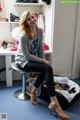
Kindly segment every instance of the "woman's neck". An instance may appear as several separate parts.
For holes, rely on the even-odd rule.
[[[36,31],[37,33],[36,28],[37,27],[30,27],[30,29],[31,35],[33,40],[36,35]]]
[[[36,27],[32,26],[34,27],[30,27],[30,32],[35,34],[36,32]]]

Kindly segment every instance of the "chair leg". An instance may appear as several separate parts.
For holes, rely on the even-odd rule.
[[[21,100],[29,100],[30,98],[30,97],[26,90],[26,73],[22,73],[22,89],[16,91],[14,94],[15,97]]]

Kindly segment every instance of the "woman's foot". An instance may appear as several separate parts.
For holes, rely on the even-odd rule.
[[[31,100],[32,104],[38,106],[39,104],[36,98],[36,90],[38,89],[33,86],[31,89],[30,96],[31,96]]]
[[[59,104],[51,103],[50,104],[48,107],[50,110],[56,112],[57,117],[63,119],[67,120],[70,119],[70,116],[69,116],[63,112],[63,111]]]

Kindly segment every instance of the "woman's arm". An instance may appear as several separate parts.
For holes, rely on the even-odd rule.
[[[43,32],[41,28],[39,34],[40,34],[39,37],[39,46],[38,53],[39,57],[45,59],[44,51],[43,44]]]
[[[44,51],[43,42],[43,30],[41,29],[39,29],[39,47],[38,52],[40,53],[38,53],[40,58],[41,58],[45,59],[45,62],[46,64],[50,65],[50,63],[47,59],[46,61]]]

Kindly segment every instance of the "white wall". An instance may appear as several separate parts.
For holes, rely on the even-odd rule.
[[[73,67],[72,72],[72,78],[78,77],[79,79],[80,75],[80,4],[77,4],[77,9],[76,13],[77,11],[76,16],[76,24],[75,35],[74,48],[73,62],[73,66],[72,69]]]
[[[75,30],[76,16],[76,4],[61,4],[59,0],[55,0],[55,17],[53,38],[53,64],[54,74],[56,75],[67,76],[71,78],[72,68],[73,55],[74,43]]]
[[[53,5],[52,7],[53,4],[46,6],[43,7],[43,9],[45,17],[45,34],[44,41],[48,46],[49,44],[49,49],[53,50],[52,49],[52,43],[51,38],[52,32],[51,34],[52,22],[52,12],[53,8],[52,10]],[[53,1],[52,0],[52,2],[53,2]]]
[[[4,23],[0,23],[0,42],[2,42],[4,40],[12,41],[12,39],[10,29],[10,24],[6,23],[8,24]]]

